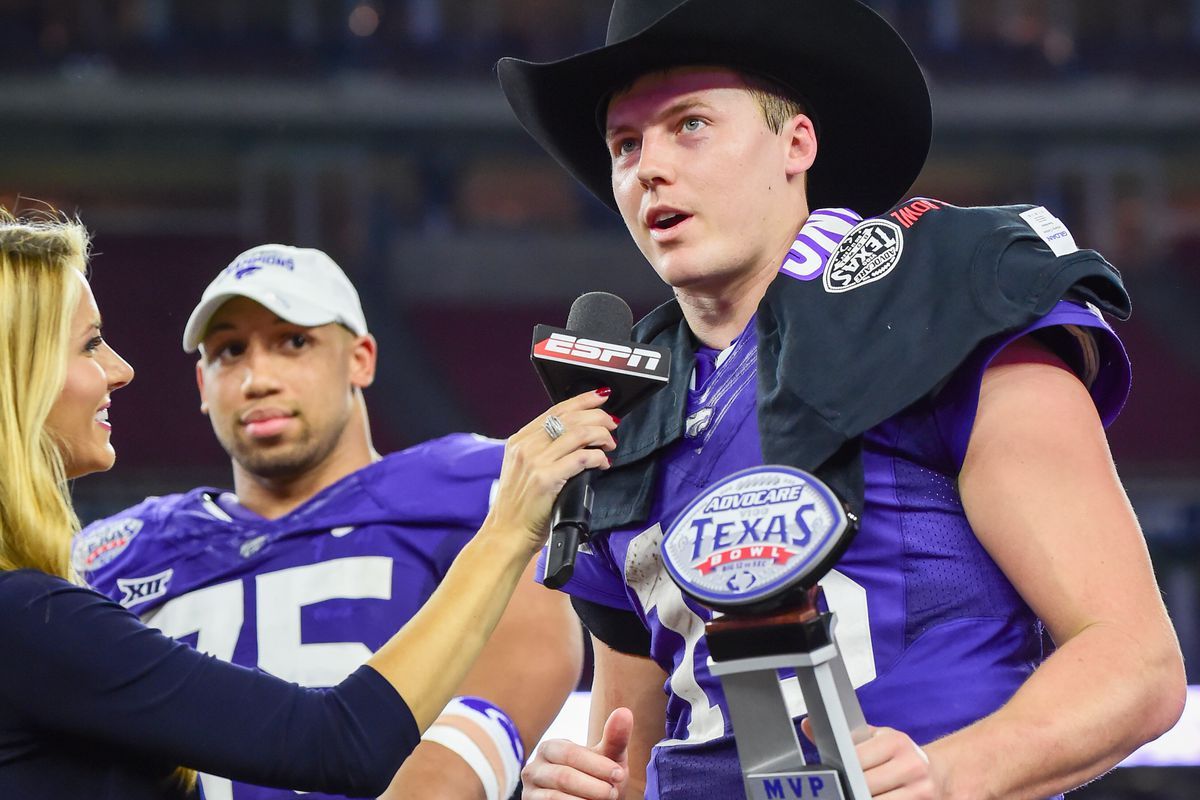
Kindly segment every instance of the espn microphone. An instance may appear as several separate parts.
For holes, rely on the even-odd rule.
[[[551,399],[557,402],[586,391],[608,386],[612,391],[604,407],[615,416],[622,417],[636,404],[667,384],[669,376],[670,353],[667,349],[629,341],[633,314],[623,299],[605,292],[591,292],[580,297],[572,304],[565,329],[544,325],[535,325],[531,360]],[[559,588],[571,578],[579,545],[588,540],[591,531],[592,483],[596,470],[588,469],[568,480],[553,506],[550,536],[542,584],[550,588]]]

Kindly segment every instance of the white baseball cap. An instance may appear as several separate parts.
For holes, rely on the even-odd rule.
[[[368,330],[357,291],[342,270],[330,257],[320,250],[267,243],[241,253],[207,287],[187,323],[183,337],[183,350],[189,353],[195,352],[203,338],[212,315],[229,299],[240,296],[253,300],[289,322],[306,327],[315,327],[331,323],[340,323],[357,335],[364,335]]]

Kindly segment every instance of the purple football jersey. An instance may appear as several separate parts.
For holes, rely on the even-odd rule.
[[[263,670],[305,686],[334,686],[359,666],[421,607],[484,519],[503,456],[502,442],[458,433],[395,453],[339,481],[281,519],[267,520],[239,506],[233,496],[202,487],[183,494],[152,499],[88,527],[76,539],[73,559],[91,585],[141,616],[146,623],[219,658]],[[257,787],[203,774],[200,781],[207,800],[279,800],[298,797],[296,792]],[[333,798],[312,792],[310,798]]]
[[[863,440],[865,504],[859,532],[834,569],[820,581],[827,606],[837,614],[836,638],[869,724],[897,728],[923,744],[972,723],[1003,705],[1043,658],[1041,624],[973,535],[955,485],[973,423],[983,371],[1006,344],[1036,330],[1086,381],[1105,425],[1117,416],[1129,388],[1129,364],[1120,341],[1096,311],[1065,300],[1030,328],[979,347],[940,390],[865,433]],[[699,493],[732,473],[762,464],[756,409],[757,342],[753,319],[736,341],[723,352],[700,348],[688,397],[685,435],[664,453],[653,509],[645,524],[596,537],[578,557],[574,574],[563,590],[591,601],[635,612],[651,633],[651,656],[669,674],[665,737],[655,748],[647,777],[647,798],[744,797],[732,728],[719,680],[708,671],[704,624],[713,614],[681,592],[663,567],[660,550],[664,531]],[[834,212],[815,212],[796,241],[811,257],[785,261],[784,272],[807,281],[821,274],[810,254],[826,257],[846,229],[828,224]],[[781,670],[780,679],[790,714],[799,721],[806,709],[794,674]],[[810,761],[817,756],[802,735]]]

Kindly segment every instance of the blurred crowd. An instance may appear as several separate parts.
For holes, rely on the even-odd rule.
[[[257,0],[251,3],[238,0],[2,0],[0,42],[10,63],[26,70],[53,68],[98,72],[313,74],[340,69],[371,69],[402,73],[475,76],[488,69],[500,53],[521,53],[538,60],[565,55],[602,40],[609,4],[593,0]],[[1032,78],[1122,71],[1158,77],[1186,77],[1200,68],[1200,0],[867,0],[894,23],[929,68],[985,80],[998,72]]]

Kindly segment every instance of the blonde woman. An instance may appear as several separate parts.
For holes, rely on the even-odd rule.
[[[40,219],[16,219],[0,208],[0,436],[0,642],[0,797],[42,800],[81,797],[128,800],[187,797],[192,791],[191,768],[258,784],[368,796],[379,794],[452,695],[490,633],[527,562],[542,544],[551,502],[567,478],[588,467],[607,468],[615,421],[600,408],[606,397],[592,391],[556,405],[549,412],[563,421],[566,432],[552,441],[541,416],[509,439],[493,511],[423,609],[361,668],[332,690],[310,690],[210,658],[141,624],[134,615],[77,583],[69,562],[70,539],[78,528],[65,481],[111,467],[115,459],[108,413],[113,393],[133,379],[133,369],[102,339],[100,314],[85,275],[89,237],[79,223],[43,215]]]

